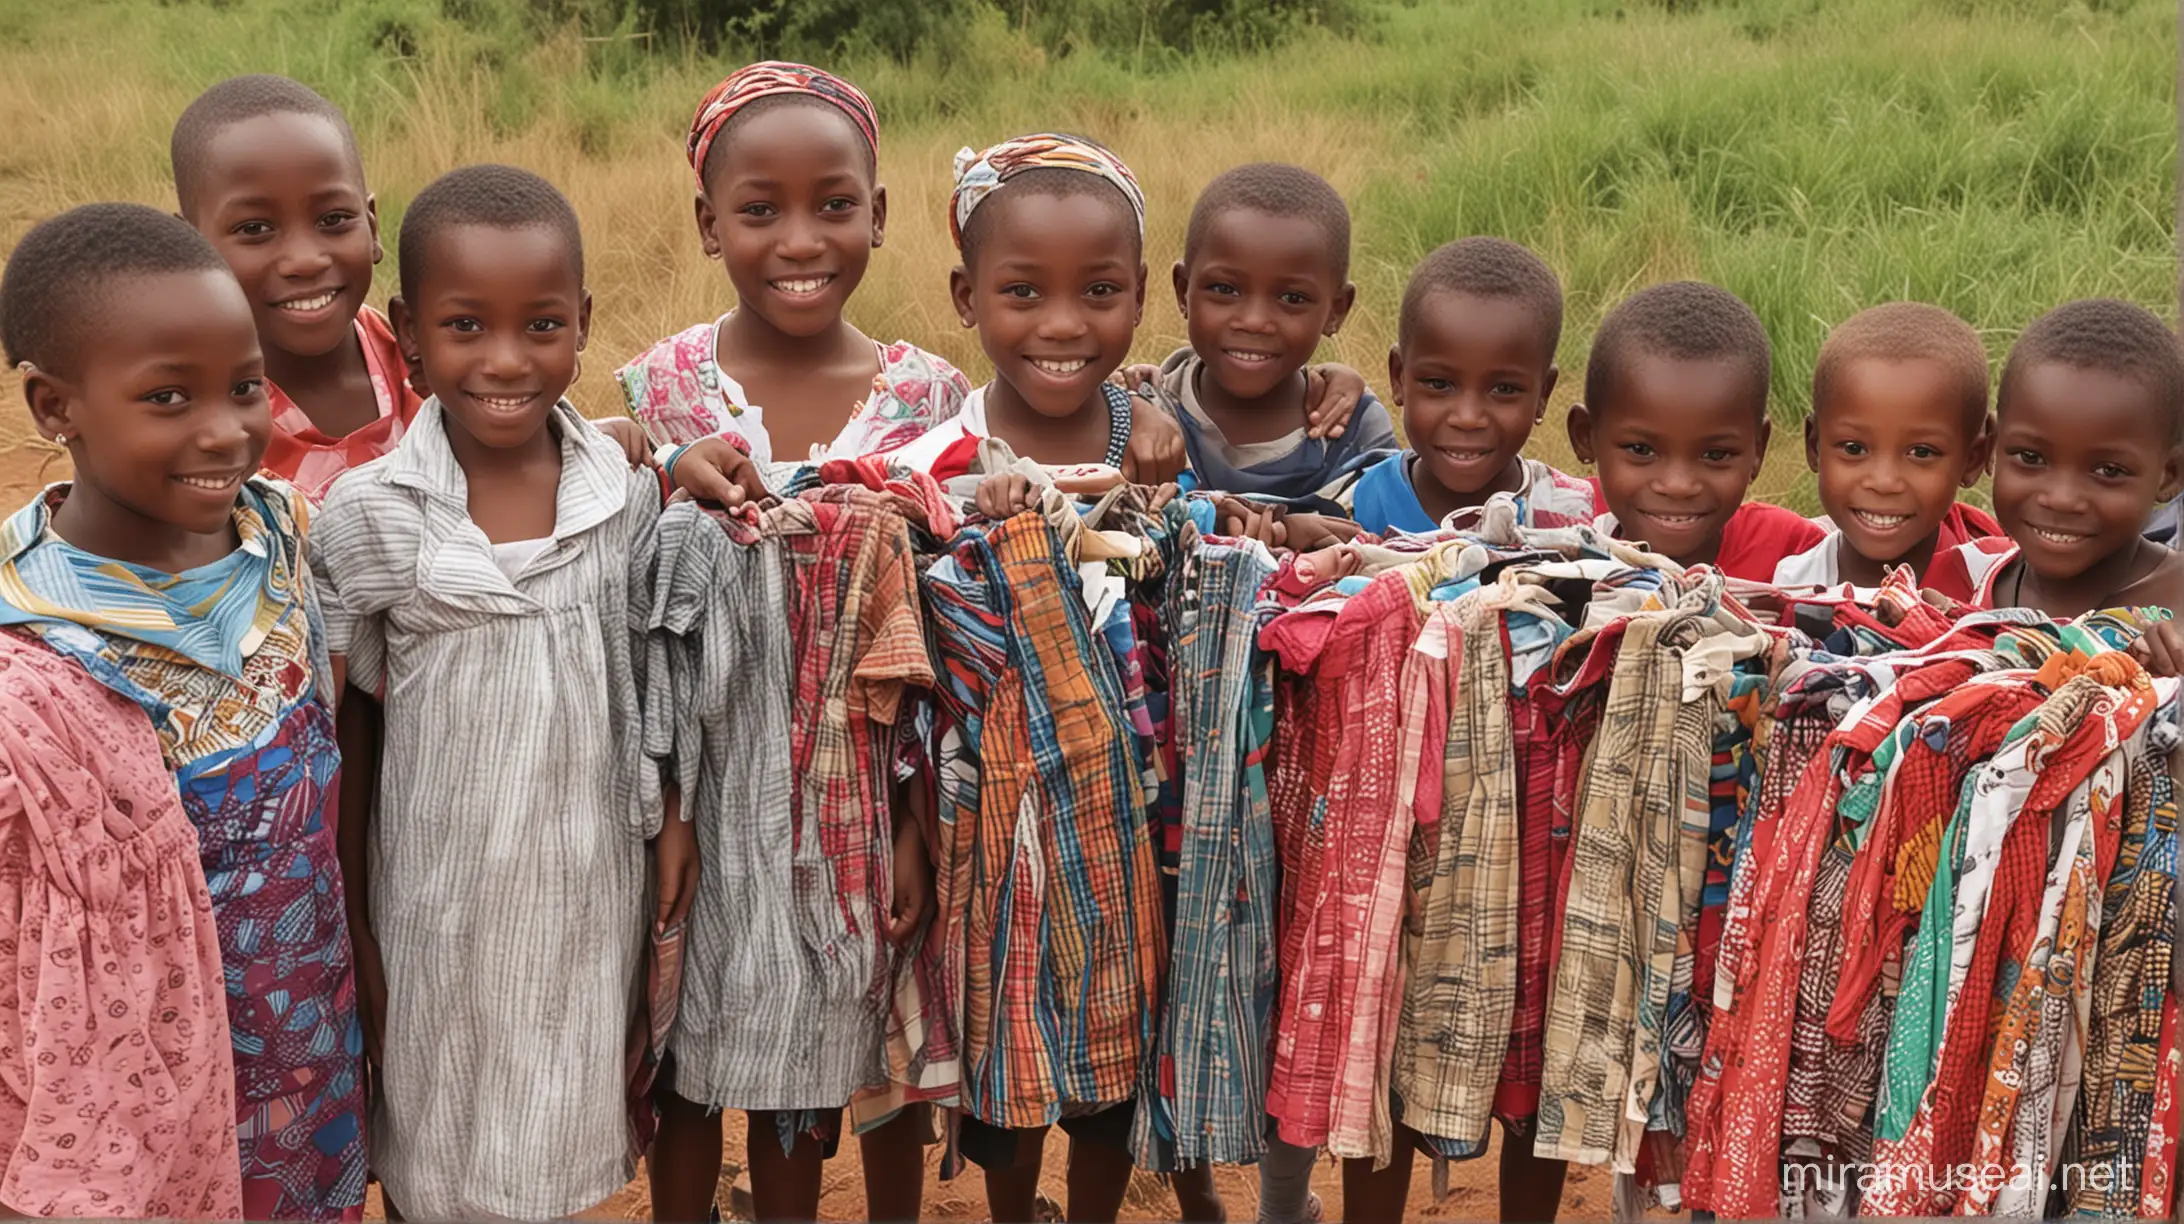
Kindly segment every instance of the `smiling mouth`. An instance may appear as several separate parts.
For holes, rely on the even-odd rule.
[[[832,274],[827,274],[822,276],[778,279],[769,281],[769,286],[779,293],[791,297],[810,297],[822,292],[836,277]]]
[[[2038,527],[2029,527],[2031,534],[2048,544],[2058,547],[2074,547],[2092,538],[2090,534],[2058,532]]]
[[[1661,526],[1674,529],[1692,528],[1703,524],[1709,516],[1702,514],[1667,514],[1651,512],[1642,512],[1645,518]]]
[[[1223,348],[1222,352],[1225,357],[1242,364],[1251,365],[1269,363],[1278,359],[1279,354]]]
[[[1909,523],[1913,516],[1907,515],[1883,515],[1861,510],[1853,509],[1850,514],[1867,528],[1877,531],[1890,531]]]
[[[241,482],[245,473],[239,470],[223,475],[176,475],[171,478],[193,488],[219,493],[231,491]]]
[[[1081,358],[1060,360],[1041,358],[1026,358],[1029,364],[1040,371],[1055,377],[1064,378],[1072,376],[1082,370],[1089,364],[1088,359]]]
[[[514,395],[488,395],[472,393],[467,396],[473,402],[491,411],[498,413],[513,413],[521,411],[538,398],[538,393],[534,392],[518,396]]]
[[[296,298],[274,303],[275,309],[293,313],[308,313],[319,310],[331,305],[338,299],[341,291],[337,288],[307,297]]]

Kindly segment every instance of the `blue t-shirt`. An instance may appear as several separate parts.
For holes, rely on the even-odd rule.
[[[1417,496],[1408,474],[1408,451],[1397,451],[1373,463],[1359,472],[1352,494],[1352,518],[1365,530],[1384,537],[1392,532],[1429,533],[1438,529],[1438,522],[1428,515]]]

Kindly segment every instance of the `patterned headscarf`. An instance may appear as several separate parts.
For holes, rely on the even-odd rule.
[[[1118,188],[1133,208],[1141,240],[1145,231],[1145,197],[1130,169],[1110,151],[1085,140],[1057,133],[1039,133],[1005,141],[978,153],[964,147],[955,157],[955,183],[951,200],[951,233],[960,251],[963,231],[978,206],[1010,178],[1029,170],[1047,168],[1074,170],[1098,176]]]
[[[764,61],[741,68],[715,85],[702,100],[694,115],[686,149],[691,167],[701,178],[706,156],[715,139],[733,117],[751,103],[763,97],[796,94],[812,96],[834,105],[852,120],[877,157],[877,117],[872,102],[862,91],[846,80],[808,65],[778,61]]]

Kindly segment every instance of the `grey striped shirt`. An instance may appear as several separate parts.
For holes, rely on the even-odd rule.
[[[660,498],[656,476],[631,471],[619,449],[563,403],[556,410],[563,462],[552,543],[509,578],[468,513],[466,480],[448,444],[439,403],[428,401],[395,451],[340,478],[316,520],[314,558],[329,595],[329,636],[355,686],[383,694],[386,732],[370,855],[371,912],[389,987],[382,1064],[370,1134],[372,1165],[410,1218],[555,1217],[591,1206],[621,1187],[634,1171],[625,1107],[625,1058],[647,927],[646,838],[658,830],[661,764],[643,751],[644,621],[649,610]]]

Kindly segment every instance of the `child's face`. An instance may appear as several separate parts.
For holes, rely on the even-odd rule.
[[[2136,544],[2152,506],[2175,495],[2180,484],[2178,455],[2170,443],[2168,416],[2143,383],[2115,373],[2051,362],[2020,369],[2013,377],[2008,413],[1997,422],[1993,488],[1995,514],[2008,537],[2020,547],[2025,564],[2050,586],[2081,576]]]
[[[1282,387],[1311,360],[1322,337],[1337,334],[1354,300],[1355,288],[1337,276],[1325,229],[1312,220],[1238,208],[1215,215],[1204,234],[1193,265],[1177,262],[1173,273],[1179,311],[1184,315],[1192,348],[1220,388],[1237,400],[1257,400]]]
[[[741,120],[723,139],[730,141],[712,180],[696,200],[697,223],[706,254],[720,257],[736,290],[740,309],[752,311],[785,334],[808,337],[836,324],[883,237],[886,207],[885,189],[873,183],[868,147],[849,119],[818,105],[779,106]]]
[[[1469,505],[1488,494],[1522,488],[1521,454],[1533,428],[1543,417],[1558,374],[1539,315],[1517,300],[1441,291],[1421,301],[1408,343],[1390,349],[1390,391],[1402,410],[1406,440],[1420,458],[1418,472]]]
[[[1942,521],[1954,504],[1958,490],[1975,484],[1985,468],[1989,441],[1984,416],[1975,427],[1968,417],[1956,376],[1941,362],[1919,359],[1896,361],[1866,359],[1847,364],[1832,387],[1829,402],[1806,422],[1806,448],[1809,467],[1817,474],[1822,504],[1848,546],[1861,558],[1890,565],[1930,551]]]
[[[183,205],[186,217],[222,253],[247,295],[265,347],[304,358],[322,356],[351,341],[354,321],[371,290],[373,267],[380,256],[375,201],[366,190],[360,167],[335,125],[322,117],[298,114],[271,114],[235,123],[219,131],[209,142]]]
[[[497,449],[531,442],[572,380],[588,333],[590,301],[564,237],[548,226],[505,228],[482,225],[450,226],[433,238],[414,300],[399,298],[389,305],[412,371],[441,402],[451,423],[481,444]]]
[[[997,379],[1009,384],[1029,408],[1052,419],[1073,415],[1098,394],[1101,384],[1125,359],[1142,312],[1145,277],[1131,214],[1118,203],[1094,194],[1005,196],[1005,190],[981,207],[1007,210],[989,220],[974,267],[959,267],[950,276],[954,300],[964,325],[976,327]]]
[[[245,294],[226,271],[202,271],[133,278],[104,292],[101,307],[77,321],[75,373],[32,369],[25,376],[25,395],[43,432],[68,437],[79,492],[117,508],[137,520],[202,535],[226,531],[243,481],[257,469],[271,430],[259,339]]]
[[[1724,530],[1761,467],[1770,430],[1762,405],[1753,403],[1749,371],[1736,362],[1716,359],[1692,361],[1640,353],[1615,373],[1606,403],[1572,406],[1568,422],[1571,443],[1580,461],[1597,464],[1603,495],[1625,539],[1642,541],[1684,566],[1714,562]]]

